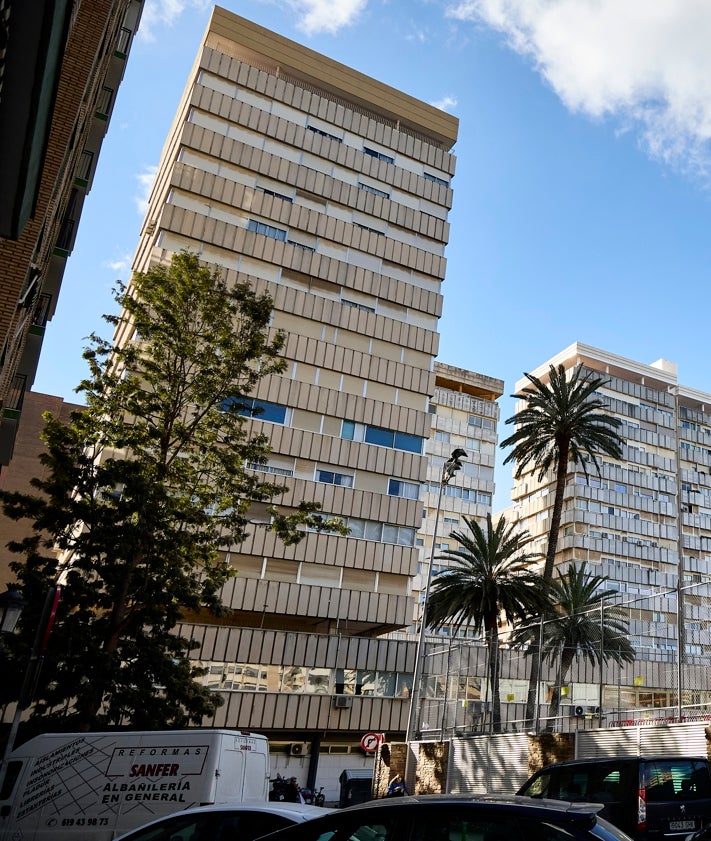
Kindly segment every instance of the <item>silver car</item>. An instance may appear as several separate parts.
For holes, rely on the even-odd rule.
[[[332,809],[296,803],[266,802],[222,804],[193,808],[172,814],[146,824],[121,836],[117,841],[251,841],[261,836],[333,811]]]

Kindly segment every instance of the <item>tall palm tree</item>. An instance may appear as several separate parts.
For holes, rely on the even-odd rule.
[[[584,560],[580,565],[572,565],[551,583],[551,594],[556,606],[556,617],[545,623],[543,635],[542,657],[552,662],[558,659],[558,669],[549,709],[549,721],[554,721],[558,714],[560,702],[560,688],[565,682],[574,659],[581,657],[592,665],[601,667],[611,660],[617,663],[632,662],[635,658],[635,651],[628,638],[628,621],[624,610],[616,605],[604,606],[604,601],[616,592],[603,587],[609,578],[591,573]],[[537,630],[523,629],[514,633],[512,640],[514,645],[530,642],[531,637]]]
[[[621,459],[624,440],[617,431],[622,423],[619,419],[604,412],[604,402],[594,393],[609,381],[590,371],[584,373],[581,365],[573,369],[569,378],[562,364],[557,367],[550,366],[548,384],[528,373],[524,374],[532,385],[524,388],[520,394],[512,396],[525,401],[525,406],[504,422],[515,425],[515,432],[500,443],[501,448],[514,447],[503,463],[516,462],[515,478],[519,479],[529,464],[538,470],[537,480],[541,482],[552,467],[555,471],[555,493],[543,577],[550,583],[552,577],[569,463],[581,466],[586,476],[588,462],[592,462],[599,476],[601,468],[596,455],[605,454],[616,459]]]
[[[528,534],[508,525],[502,515],[494,527],[488,514],[485,531],[473,518],[462,517],[470,533],[455,531],[450,534],[459,544],[459,548],[444,551],[438,558],[448,560],[451,566],[437,574],[433,583],[427,611],[427,624],[435,629],[452,621],[457,629],[465,625],[471,626],[475,631],[483,631],[487,640],[490,681],[492,692],[492,723],[494,732],[501,732],[499,677],[498,623],[501,615],[510,623],[528,618],[551,608],[548,591],[540,576],[531,572],[531,562],[536,556],[523,550],[530,538]]]
[[[515,424],[515,432],[500,443],[501,448],[514,447],[503,463],[516,462],[515,478],[519,479],[529,464],[538,471],[537,478],[541,482],[551,467],[555,472],[555,489],[553,510],[549,528],[543,579],[548,584],[552,580],[569,463],[581,466],[586,476],[588,463],[592,463],[600,475],[599,454],[605,454],[617,459],[621,459],[624,440],[618,433],[620,420],[604,412],[604,402],[594,393],[608,381],[591,371],[585,372],[579,364],[567,377],[563,364],[557,367],[550,365],[547,383],[532,374],[524,374],[531,384],[514,396],[526,402],[524,407],[506,420],[505,424]],[[537,700],[541,658],[532,656],[526,712],[527,725],[531,725]],[[532,642],[530,654],[538,654],[537,644]]]

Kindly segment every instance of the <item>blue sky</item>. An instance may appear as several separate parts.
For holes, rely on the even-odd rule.
[[[649,364],[662,356],[677,363],[681,383],[711,393],[706,324],[711,292],[711,4],[706,0],[244,0],[223,0],[224,7],[423,100],[445,108],[460,119],[454,194],[439,357],[444,362],[503,379],[508,396],[521,376],[576,340]],[[67,270],[56,315],[48,327],[34,390],[77,400],[73,390],[86,372],[81,352],[91,331],[110,334],[100,315],[113,309],[111,290],[115,278],[126,280],[141,223],[143,201],[213,4],[202,0],[147,0]],[[511,481],[510,467],[498,468],[496,508],[506,505]],[[501,400],[502,420],[513,413],[513,400]]]

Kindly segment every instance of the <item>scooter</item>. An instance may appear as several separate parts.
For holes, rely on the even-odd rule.
[[[283,802],[286,798],[286,794],[287,780],[278,773],[277,774],[276,778],[270,780],[272,787],[269,793],[269,801],[276,802]]]

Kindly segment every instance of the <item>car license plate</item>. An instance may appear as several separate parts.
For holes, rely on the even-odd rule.
[[[669,827],[671,831],[691,831],[695,829],[695,820],[684,820],[682,821],[670,821]]]

